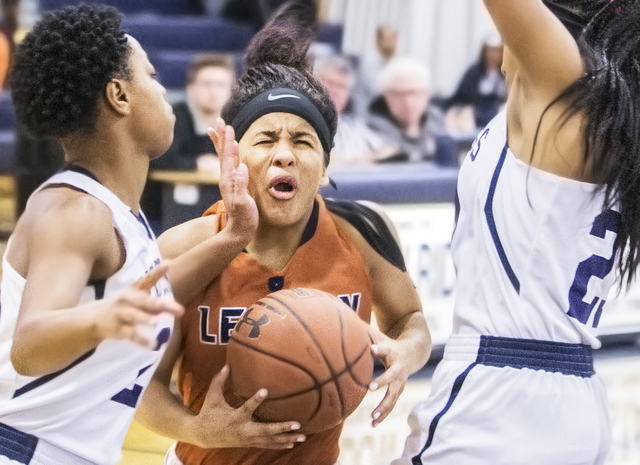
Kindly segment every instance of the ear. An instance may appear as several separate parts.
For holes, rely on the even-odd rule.
[[[323,187],[328,185],[329,183],[329,177],[327,173],[327,167],[323,165],[323,171],[322,176],[320,180],[319,186]]]
[[[107,85],[105,95],[108,105],[116,112],[122,115],[129,115],[131,112],[130,102],[126,90],[125,83],[118,79],[112,79]]]

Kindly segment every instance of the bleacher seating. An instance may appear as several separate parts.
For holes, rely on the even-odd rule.
[[[14,154],[15,138],[15,134],[13,130],[0,130],[0,173],[10,173],[14,171],[15,167],[15,158]]]
[[[160,83],[168,89],[183,89],[186,85],[186,72],[189,64],[200,51],[187,51],[162,50],[158,51],[149,51],[149,59],[155,69]],[[243,73],[245,65],[243,53],[233,54],[235,71],[238,77]]]
[[[324,197],[353,200],[365,199],[383,204],[403,204],[453,202],[455,198],[458,172],[458,168],[447,168],[439,167],[432,163],[403,163],[381,164],[362,166],[337,166],[329,169],[329,175],[336,185],[337,189],[327,186],[321,188],[320,192]]]
[[[110,5],[115,7],[125,14],[132,14],[144,12],[151,12],[166,15],[195,15],[205,13],[204,8],[201,1],[195,0],[97,0],[82,0],[86,4],[99,3]],[[78,4],[78,0],[40,0],[40,5],[42,10],[50,10],[59,8],[67,5]]]
[[[0,92],[0,173],[4,173],[11,172],[15,166],[15,156],[14,152],[15,140],[15,115],[9,92]]]
[[[11,99],[10,93],[5,91],[0,93],[0,130],[9,130],[15,128],[15,114]]]
[[[162,16],[148,14],[127,16],[123,22],[123,28],[131,35],[138,40],[147,51],[166,50],[239,52],[244,50],[249,41],[256,31],[254,26],[247,24],[215,17],[203,16]]]

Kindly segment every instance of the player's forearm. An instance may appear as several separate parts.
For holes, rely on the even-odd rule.
[[[431,337],[424,315],[420,310],[412,313],[392,327],[386,334],[386,335],[395,339],[403,346],[404,359],[410,373],[414,373],[423,367],[428,360],[431,352]]]
[[[135,419],[147,428],[156,433],[174,440],[192,444],[196,444],[197,440],[195,436],[197,415],[182,404],[181,399],[172,393],[167,384],[153,377],[143,396],[140,404],[135,414]]]
[[[171,283],[175,299],[182,304],[186,305],[207,287],[249,243],[250,238],[235,234],[225,228],[219,233],[190,249],[172,260],[167,275]]]
[[[20,374],[26,376],[41,376],[55,372],[68,366],[97,346],[102,339],[99,334],[97,321],[93,318],[94,314],[90,305],[68,309],[43,311],[24,316],[16,326],[11,354],[11,359],[15,370]]]

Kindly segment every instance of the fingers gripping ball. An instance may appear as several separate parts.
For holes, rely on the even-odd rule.
[[[256,421],[273,422],[295,420],[301,424],[301,432],[309,434],[326,430],[339,424],[356,409],[366,394],[368,385],[372,381],[373,363],[367,326],[343,300],[321,291],[301,288],[283,290],[270,294],[249,307],[235,326],[227,351],[227,362],[231,369],[227,389],[227,399],[232,405],[242,403],[262,388],[268,388],[268,398],[253,412]]]

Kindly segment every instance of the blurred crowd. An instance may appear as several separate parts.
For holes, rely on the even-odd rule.
[[[506,85],[501,71],[502,45],[498,37],[486,37],[477,59],[462,75],[456,90],[451,96],[434,95],[430,83],[430,70],[421,60],[399,54],[398,30],[388,25],[380,25],[371,39],[375,44],[369,53],[359,56],[345,56],[327,47],[313,47],[310,51],[310,67],[314,75],[328,90],[339,114],[338,130],[331,156],[331,169],[341,166],[360,166],[378,163],[430,163],[437,167],[456,167],[481,127],[496,115],[506,98]],[[166,154],[152,163],[151,170],[194,170],[216,172],[219,168],[214,148],[206,134],[206,127],[213,126],[230,94],[238,69],[235,56],[206,53],[195,56],[186,70],[186,86],[172,103],[176,119],[174,143]],[[16,146],[18,190],[18,214],[22,211],[29,194],[62,164],[62,151],[51,141],[34,140],[18,128]],[[204,11],[239,21],[253,22],[258,26],[285,0],[189,0]],[[2,19],[0,23],[0,83],[5,86],[16,31],[19,0],[2,0]],[[151,183],[145,195],[145,205],[150,217],[158,210],[159,186]],[[316,0],[307,0],[312,6]]]

